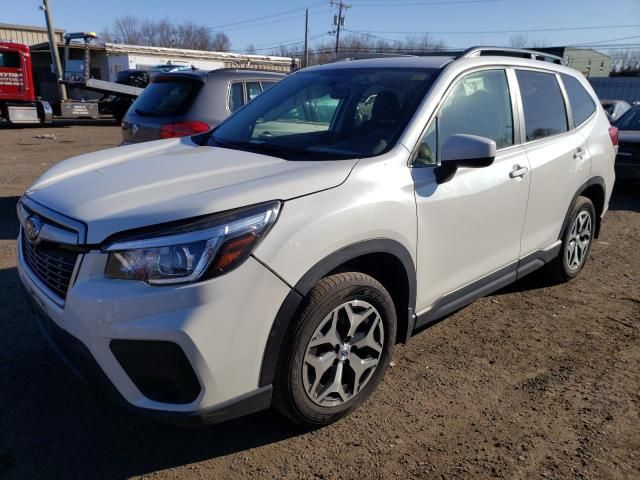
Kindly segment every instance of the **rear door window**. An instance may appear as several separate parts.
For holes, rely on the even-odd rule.
[[[579,80],[569,75],[561,74],[561,77],[567,93],[573,116],[575,127],[579,126],[591,116],[596,109],[596,104],[591,96],[581,84]]]
[[[161,116],[171,116],[182,115],[188,111],[201,89],[203,84],[198,80],[189,78],[169,77],[160,77],[155,79],[143,92],[134,103],[132,106],[133,111],[139,115],[160,117]]]
[[[262,81],[261,83],[263,92],[268,90],[270,88],[278,82],[270,81]]]
[[[245,104],[244,97],[244,90],[242,82],[237,82],[231,84],[229,92],[229,97],[228,102],[230,112],[234,112]]]
[[[515,70],[522,98],[525,121],[526,140],[530,141],[555,135],[568,131],[567,113],[563,97],[555,74],[526,70]]]

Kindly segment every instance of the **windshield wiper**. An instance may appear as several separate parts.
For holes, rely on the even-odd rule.
[[[299,148],[263,142],[252,142],[236,141],[222,140],[212,135],[211,138],[215,145],[225,148],[247,151],[262,154],[266,154],[289,160],[307,160],[315,154],[312,153],[303,148]]]

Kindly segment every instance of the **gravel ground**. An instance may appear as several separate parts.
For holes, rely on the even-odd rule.
[[[0,130],[0,477],[10,479],[51,478],[320,478],[324,479],[415,478],[640,478],[640,191],[636,185],[617,189],[600,238],[581,277],[566,285],[549,285],[541,274],[534,274],[503,291],[479,301],[414,337],[409,344],[396,348],[393,363],[377,392],[356,414],[334,425],[312,432],[293,427],[272,411],[197,431],[150,423],[99,404],[58,360],[38,330],[27,309],[15,271],[16,201],[31,181],[52,164],[70,156],[115,145],[120,141],[119,127],[95,124],[68,125],[52,128]],[[54,134],[56,139],[36,139],[41,134]]]

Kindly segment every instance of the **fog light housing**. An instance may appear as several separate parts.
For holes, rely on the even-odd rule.
[[[110,349],[127,375],[144,396],[151,400],[163,403],[186,404],[195,401],[200,393],[201,387],[195,373],[182,349],[177,344],[167,341],[125,340],[119,339],[110,341]]]

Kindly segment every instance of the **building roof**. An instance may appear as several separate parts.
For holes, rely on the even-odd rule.
[[[47,32],[47,29],[45,27],[35,26],[16,24],[12,24],[0,23],[0,30],[5,29],[18,30],[22,30],[38,32]],[[56,28],[54,32],[63,34],[66,30]]]
[[[129,54],[152,55],[177,58],[222,61],[230,65],[236,62],[240,65],[244,66],[253,64],[258,65],[264,64],[290,67],[293,60],[291,57],[285,57],[265,55],[253,55],[241,54],[230,52],[223,52],[196,50],[162,47],[146,46],[122,44],[110,43],[108,42],[103,44],[97,43],[93,43],[89,44],[89,49],[93,51],[104,51],[108,54]],[[30,46],[33,51],[49,51],[49,43],[46,42]],[[70,47],[76,49],[83,49],[85,44],[78,42],[71,42]],[[60,48],[64,44],[59,44]]]
[[[543,52],[549,53],[563,57],[567,52],[572,51],[590,52],[593,55],[603,56],[606,57],[611,57],[607,54],[594,49],[581,47],[559,46],[554,47],[544,47],[536,48],[536,50]]]
[[[280,63],[290,65],[292,61],[292,57],[284,57],[264,55],[251,55],[228,52],[223,52],[196,50],[174,48],[121,44],[109,43],[105,43],[104,47],[108,53],[128,53],[135,54],[160,55],[176,57],[194,58],[210,60],[236,61],[243,62],[259,62]]]

